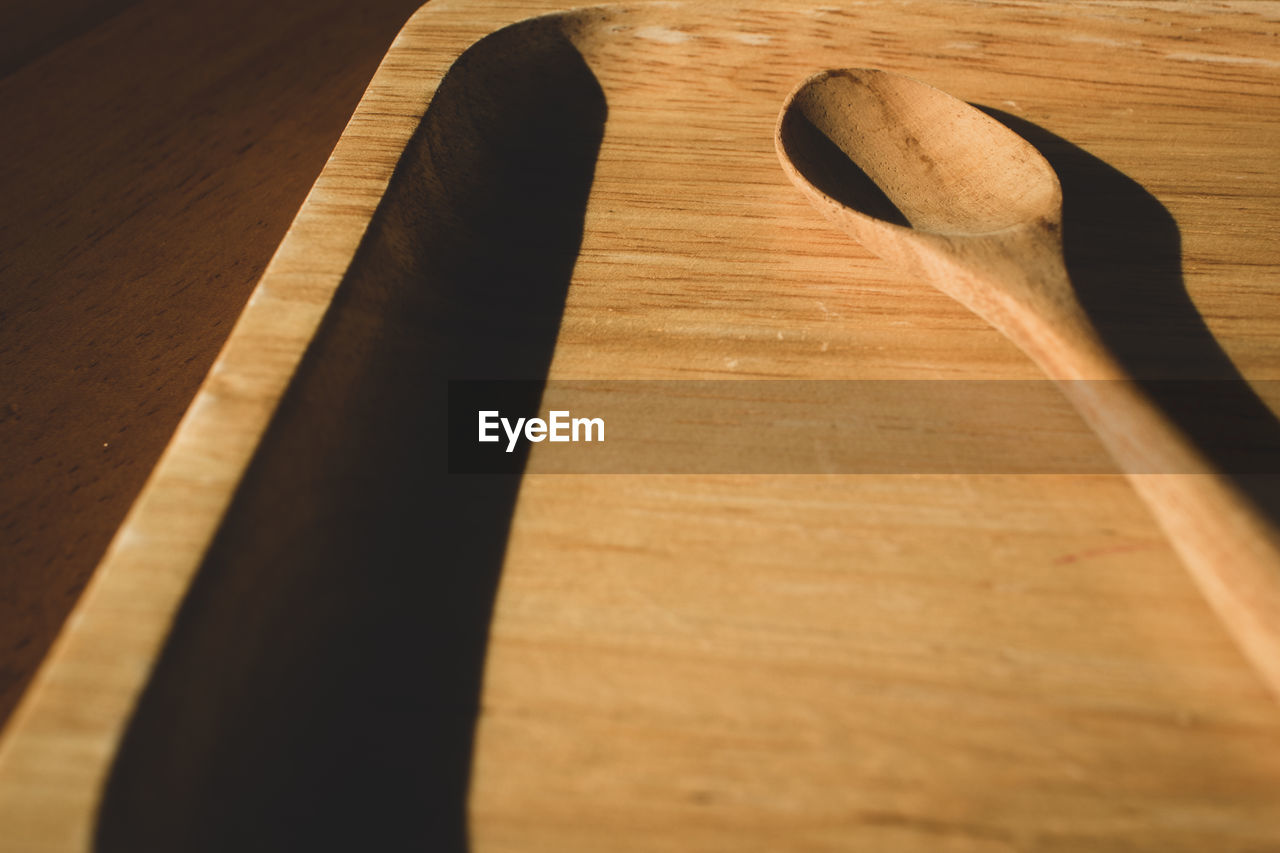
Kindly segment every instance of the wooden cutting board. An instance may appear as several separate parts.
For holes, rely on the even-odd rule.
[[[812,70],[855,65],[899,70],[995,110],[1047,147],[1064,180],[1072,269],[1131,360],[1147,374],[1247,379],[1266,402],[1280,373],[1280,304],[1270,289],[1280,258],[1277,4],[1021,3],[657,3],[565,13],[476,40],[555,4],[442,2],[419,11],[398,38],[169,447],[0,743],[0,849],[420,848],[494,850],[1280,850],[1280,712],[1219,627],[1124,480],[1100,474],[676,474],[448,476],[443,451],[446,380],[496,377],[565,380],[1031,380],[1037,373],[1007,342],[945,297],[897,274],[826,224],[787,183],[774,158],[771,130],[784,95]]]

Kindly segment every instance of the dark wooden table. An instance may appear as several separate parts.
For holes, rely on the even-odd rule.
[[[162,450],[395,34],[422,0],[168,0],[60,0],[0,0],[0,329],[0,722],[7,718]]]

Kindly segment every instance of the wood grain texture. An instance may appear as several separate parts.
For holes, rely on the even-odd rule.
[[[0,99],[5,128],[0,137],[0,414],[0,718],[8,716],[162,451],[394,35],[418,4],[415,0],[361,4],[323,3],[111,3],[107,2],[0,4]]]
[[[125,9],[136,0],[69,0],[59,3],[33,3],[26,0],[8,0],[0,4],[0,78],[100,25]]]
[[[391,176],[406,149],[442,154],[446,126],[492,127],[492,106],[521,104],[498,72],[454,75],[483,98],[451,94],[435,128],[422,118],[453,60],[482,35],[552,5],[446,2],[419,11],[394,44],[187,415],[0,744],[0,845],[35,850],[119,849],[199,849],[192,826],[291,846],[302,814],[335,839],[429,823],[447,846],[490,850],[1253,850],[1280,847],[1280,716],[1124,480],[1102,476],[525,476],[515,492],[474,495],[457,516],[422,523],[474,551],[378,553],[359,566],[292,561],[290,550],[343,521],[324,502],[398,483],[381,463],[400,449],[409,472],[430,470],[397,422],[351,409],[421,374],[393,370],[397,353],[430,354],[438,344],[410,321],[444,322],[456,308],[413,273],[434,269],[433,286],[468,282],[472,259],[447,254],[459,232],[415,231],[413,223],[505,228],[484,206],[434,207],[478,166],[415,158]],[[1036,369],[977,317],[833,232],[786,181],[773,156],[772,127],[784,94],[813,69],[858,65],[893,68],[1038,125],[1085,150],[1054,149],[1068,197],[1067,234],[1080,210],[1169,217],[1175,228],[1125,257],[1098,231],[1067,257],[1097,295],[1121,270],[1142,296],[1142,345],[1125,356],[1171,367],[1235,368],[1254,381],[1280,376],[1280,309],[1269,290],[1278,255],[1275,5],[878,3],[848,6],[664,4],[572,17],[536,28],[531,63],[557,69],[586,105],[596,97],[555,43],[571,41],[608,107],[552,356],[531,340],[553,378],[1034,378]],[[443,768],[405,710],[466,696],[484,667],[479,706],[448,706],[467,766]],[[347,768],[374,769],[347,816],[291,795],[301,772],[350,789]],[[437,636],[410,618],[418,605],[443,618],[457,593],[467,594],[456,626]],[[265,774],[276,800],[199,800]],[[295,687],[305,698],[346,699],[265,724]],[[502,571],[490,626],[482,587],[459,579],[496,564]],[[358,723],[326,753],[306,739]],[[471,670],[444,668],[463,639]],[[560,261],[524,247],[554,281]],[[299,447],[310,414],[330,412]],[[471,58],[500,71],[502,52]],[[139,825],[147,803],[166,820]],[[406,409],[429,424],[430,401]],[[572,137],[589,148],[590,120]],[[345,445],[351,435],[394,442]]]
[[[1063,252],[1063,200],[1059,179],[1034,146],[987,114],[912,78],[875,69],[827,70],[803,83],[784,104],[775,140],[783,170],[815,207],[844,232],[915,279],[931,283],[998,329],[1055,381],[1125,472],[1233,638],[1280,700],[1280,533],[1225,471],[1219,471],[1108,348],[1077,296]],[[897,214],[888,219],[830,177],[853,166],[861,169],[878,191],[871,196]]]

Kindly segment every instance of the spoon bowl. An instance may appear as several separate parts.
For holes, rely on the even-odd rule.
[[[1077,300],[1061,251],[1061,186],[1051,166],[1027,141],[978,109],[920,81],[874,68],[824,71],[807,79],[786,99],[777,124],[775,144],[784,172],[821,213],[873,252],[957,299],[1014,342],[1060,387],[1130,479],[1220,619],[1276,697],[1280,699],[1280,535],[1231,482],[1210,466],[1201,453],[1147,396],[1108,350]]]
[[[841,186],[829,172],[833,145],[877,186],[911,227],[921,231],[954,236],[984,234],[1043,219],[1060,220],[1061,193],[1056,173],[1033,146],[994,119],[932,86],[904,76],[873,69],[824,70],[808,79],[791,94],[782,111],[777,135],[781,153],[815,189],[853,211],[883,219],[881,209],[858,211],[845,203]]]

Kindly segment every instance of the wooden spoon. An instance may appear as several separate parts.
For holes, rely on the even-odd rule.
[[[910,78],[878,70],[850,69],[818,73],[801,84],[788,98],[780,114],[774,143],[787,176],[825,216],[880,256],[925,279],[979,315],[1016,344],[1059,386],[1129,477],[1189,569],[1198,586],[1274,694],[1280,699],[1280,540],[1274,527],[1204,457],[1148,398],[1108,351],[1078,302],[1063,261],[1061,234],[1061,190],[1056,174],[1035,148],[1003,125],[960,100]],[[861,211],[842,201],[851,189],[862,190]]]

